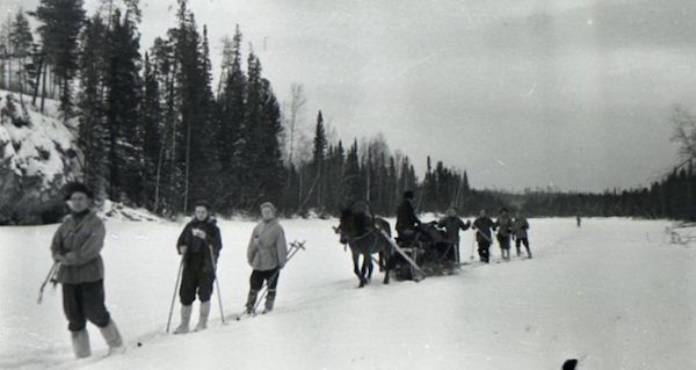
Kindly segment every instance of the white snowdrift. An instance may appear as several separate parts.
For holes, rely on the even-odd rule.
[[[22,368],[159,369],[211,368],[270,369],[559,369],[565,358],[582,358],[582,369],[696,369],[696,286],[695,249],[663,242],[666,222],[633,221],[622,219],[587,219],[579,229],[571,219],[532,220],[531,240],[535,258],[485,266],[466,266],[458,275],[428,278],[420,283],[398,282],[383,287],[379,273],[368,287],[357,290],[349,255],[343,251],[330,228],[336,221],[284,220],[288,239],[307,240],[307,249],[288,265],[281,277],[276,311],[270,315],[221,325],[216,300],[209,331],[181,336],[162,335],[179,260],[173,248],[182,224],[108,221],[108,244],[105,248],[107,304],[130,346],[128,353],[101,359],[107,348],[93,325],[89,326],[95,355],[92,359],[73,361],[59,293],[48,290],[41,306],[35,305],[37,289],[50,265],[48,243],[56,226],[0,228],[0,286],[4,295],[0,308],[0,368]],[[253,223],[221,221],[224,243],[220,264],[220,282],[226,314],[240,311],[247,291],[249,269],[245,262],[245,248]],[[469,259],[472,233],[463,233],[462,258]],[[144,346],[133,347],[140,340]]]

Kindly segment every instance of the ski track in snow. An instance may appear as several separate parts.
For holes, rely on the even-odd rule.
[[[50,266],[49,243],[56,226],[0,228],[0,286],[5,296],[0,305],[0,368],[86,368],[95,369],[201,368],[270,369],[558,369],[566,358],[580,358],[583,369],[696,369],[696,288],[695,249],[662,243],[666,221],[635,221],[624,219],[585,219],[582,228],[576,228],[574,219],[531,219],[532,260],[514,258],[511,262],[465,265],[457,275],[428,278],[418,284],[410,281],[381,285],[383,276],[376,268],[371,285],[358,290],[351,260],[330,228],[336,220],[283,220],[288,240],[307,240],[307,250],[299,253],[281,274],[275,312],[235,321],[232,316],[240,312],[246,297],[250,270],[245,261],[246,244],[254,223],[239,221],[221,221],[224,245],[219,264],[220,283],[227,324],[222,326],[215,294],[208,331],[179,336],[163,334],[179,261],[174,245],[183,223],[107,221],[107,244],[104,251],[107,304],[127,343],[127,353],[102,359],[107,348],[96,327],[88,323],[94,357],[78,361],[72,360],[67,323],[62,313],[60,292],[47,287],[42,305],[35,304],[39,286]],[[463,262],[470,259],[473,233],[462,233],[461,254]],[[171,326],[178,325],[178,301]],[[494,260],[499,259],[499,248],[493,247]],[[198,319],[196,303],[191,325]]]

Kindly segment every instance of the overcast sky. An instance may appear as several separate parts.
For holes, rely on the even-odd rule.
[[[473,186],[512,189],[552,185],[565,190],[598,190],[644,185],[666,172],[676,160],[676,148],[669,140],[672,130],[668,119],[674,103],[690,107],[696,104],[696,5],[693,0],[640,1],[520,0],[406,0],[344,1],[306,0],[191,0],[198,25],[208,24],[215,64],[219,64],[220,37],[234,32],[234,25],[239,22],[247,42],[252,42],[281,101],[288,99],[291,82],[303,83],[309,98],[304,123],[309,126],[319,108],[342,140],[383,133],[392,148],[408,153],[422,172],[427,155],[469,172]],[[174,24],[175,0],[143,1],[142,46],[147,47]],[[3,0],[3,11],[17,7],[34,8],[39,0]],[[96,0],[85,0],[89,9],[95,9]]]

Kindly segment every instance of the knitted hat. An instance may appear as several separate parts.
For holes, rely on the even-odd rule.
[[[73,182],[65,185],[64,190],[64,200],[66,201],[70,199],[74,193],[82,193],[86,195],[90,199],[94,199],[94,194],[85,184],[77,182]]]

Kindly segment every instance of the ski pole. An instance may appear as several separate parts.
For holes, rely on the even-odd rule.
[[[51,267],[45,279],[42,284],[41,284],[37,301],[37,305],[42,303],[43,292],[48,282],[50,281],[57,270],[60,263],[61,262],[55,261]]]
[[[166,333],[169,333],[173,312],[174,307],[175,303],[176,293],[178,289],[183,269],[184,265],[185,254],[183,254],[181,259],[180,266],[178,271],[175,285],[173,294],[169,311],[168,319],[166,329]]]
[[[223,309],[223,305],[221,299],[221,294],[219,284],[219,280],[217,277],[217,268],[213,255],[212,245],[208,244],[209,248],[212,268],[215,275],[215,281],[216,287],[219,306],[221,316],[221,320],[224,325],[225,321]]]
[[[295,242],[291,243],[291,247],[289,250],[290,252],[286,260],[286,265],[299,250],[303,250],[306,248],[304,247],[305,241],[301,242]],[[261,303],[268,293],[268,283],[264,287],[264,289],[258,300],[256,302],[253,309],[254,313],[257,310]],[[278,278],[280,272],[279,268],[271,277],[268,282],[271,282]]]

